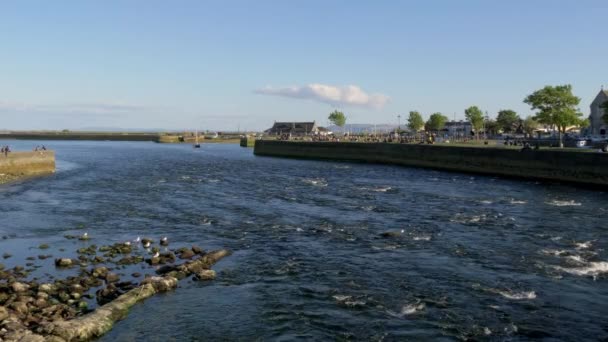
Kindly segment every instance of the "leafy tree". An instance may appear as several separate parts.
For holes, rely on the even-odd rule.
[[[491,135],[496,135],[500,131],[501,127],[497,121],[490,119],[486,120],[485,119],[485,124],[484,124],[486,132],[490,134]]]
[[[346,120],[346,116],[341,112],[337,110],[334,110],[333,112],[329,114],[328,118],[330,122],[337,126],[342,127],[345,125]]]
[[[409,114],[407,127],[413,132],[417,132],[421,130],[424,127],[425,123],[420,113],[416,111],[410,111]]]
[[[580,98],[572,95],[572,85],[559,85],[557,86],[546,86],[542,89],[536,91],[525,98],[523,102],[530,105],[534,109],[538,111],[534,118],[540,123],[556,126],[558,130],[560,147],[563,147],[562,136],[568,126],[580,124],[580,116],[582,116],[577,107],[580,102]]]
[[[445,124],[448,120],[448,118],[440,113],[438,112],[431,115],[425,125],[425,129],[431,131],[438,131],[444,128]]]
[[[590,126],[590,120],[587,118],[580,120],[579,125],[580,128],[586,128]]]
[[[471,106],[465,110],[465,116],[468,121],[470,121],[473,128],[475,132],[477,139],[479,139],[479,131],[483,128],[484,122],[483,112],[476,106]]]
[[[496,121],[500,129],[505,133],[509,133],[515,130],[518,123],[520,119],[516,112],[512,110],[500,110],[497,116]]]
[[[607,125],[608,123],[608,101],[605,101],[604,103],[599,106],[603,109],[604,113],[602,117],[602,119]]]
[[[538,128],[539,124],[532,116],[528,116],[523,120],[522,125],[524,132],[527,136],[532,136],[535,130]]]

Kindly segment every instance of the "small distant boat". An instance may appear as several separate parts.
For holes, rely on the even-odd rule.
[[[200,148],[201,146],[198,140],[198,132],[196,129],[195,136],[195,145],[194,143],[193,148]]]

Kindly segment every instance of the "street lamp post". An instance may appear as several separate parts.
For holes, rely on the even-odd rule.
[[[398,119],[398,132],[400,135],[400,123],[401,115],[399,114],[397,115]]]
[[[486,123],[489,119],[488,113],[489,112],[485,111],[484,124],[484,140],[487,140],[487,136]]]

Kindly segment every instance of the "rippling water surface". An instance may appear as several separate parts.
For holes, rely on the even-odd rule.
[[[101,341],[234,340],[291,340],[516,339],[548,338],[575,340],[608,339],[608,197],[603,193],[563,186],[390,166],[253,157],[251,150],[232,145],[205,145],[198,151],[187,145],[111,142],[46,142],[57,152],[58,170],[55,176],[0,187],[0,236],[0,251],[15,255],[2,263],[21,262],[41,241],[73,251],[80,242],[61,237],[86,231],[100,244],[126,240],[139,236],[168,236],[175,245],[197,244],[207,249],[229,247],[235,253],[215,266],[218,276],[212,283],[183,281],[177,291],[153,298],[138,306]],[[36,142],[10,142],[14,149],[30,149]]]

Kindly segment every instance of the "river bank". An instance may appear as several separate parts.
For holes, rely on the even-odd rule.
[[[608,187],[608,154],[552,150],[527,150],[491,147],[466,147],[462,146],[376,143],[304,142],[261,140],[255,143],[254,154],[262,156],[289,157],[294,158],[337,160],[377,163],[429,168],[441,170],[473,173],[521,178],[566,182],[584,185],[598,185],[604,187]]]

